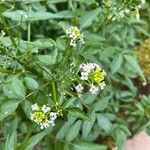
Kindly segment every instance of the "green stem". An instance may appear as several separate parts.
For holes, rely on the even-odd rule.
[[[52,100],[53,100],[56,105],[57,103],[57,89],[56,84],[54,80],[51,81],[52,93]]]
[[[27,37],[28,41],[28,48],[30,51],[30,47],[31,35],[31,23],[30,19],[31,9],[31,4],[29,4],[29,8],[28,17],[28,33]]]
[[[33,128],[34,130],[34,126],[33,124],[27,133],[22,144],[25,144],[32,134]]]

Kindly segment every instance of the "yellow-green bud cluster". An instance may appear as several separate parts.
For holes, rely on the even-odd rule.
[[[53,126],[55,125],[54,121],[55,121],[57,117],[57,113],[56,112],[52,112],[50,111],[50,107],[46,105],[44,105],[41,107],[36,104],[38,103],[35,103],[35,104],[31,106],[33,112],[31,114],[31,120],[32,120],[37,123],[40,127],[41,129],[48,128],[50,125]]]
[[[83,63],[85,64],[81,64],[80,67],[80,79],[82,80],[83,84],[85,84],[84,82],[86,82],[86,84],[88,84],[90,83],[90,89],[89,91],[93,94],[98,94],[98,93],[100,89],[103,90],[106,85],[104,81],[105,79],[106,74],[104,70],[102,70],[100,66],[94,63]],[[75,88],[78,93],[81,93],[82,92],[84,88],[82,84],[80,84],[82,83],[78,84]]]
[[[81,33],[79,29],[77,29],[79,28],[75,26],[71,26],[70,28],[66,30],[66,34],[68,37],[70,41],[69,40],[70,44],[69,42],[70,46],[75,47],[76,47],[78,41],[79,42],[83,44],[84,42],[83,37],[83,33]]]

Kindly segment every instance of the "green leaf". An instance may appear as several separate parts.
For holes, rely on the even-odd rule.
[[[112,125],[109,119],[107,118],[105,118],[107,117],[99,114],[98,113],[97,118],[98,124],[101,128],[107,132],[111,132],[110,131],[112,127]]]
[[[16,130],[17,130],[19,122],[19,119],[21,119],[17,116],[15,116],[14,119],[9,122],[9,125],[7,130],[7,134],[10,135]]]
[[[88,12],[83,16],[81,17],[80,24],[80,28],[82,29],[87,27],[90,26],[95,19],[98,15],[100,12],[100,8],[98,8],[96,9]]]
[[[28,13],[23,10],[17,10],[15,11],[8,11],[2,14],[6,17],[11,19],[15,21],[21,21],[21,19],[24,21],[29,21],[27,20],[33,21],[46,20],[51,19],[55,19],[70,18],[74,17],[74,16],[73,12],[69,11],[62,11],[54,14],[54,13],[47,12],[45,11],[31,11],[30,15],[29,16],[28,18]]]
[[[88,142],[80,141],[78,143],[77,141],[74,145],[74,150],[107,150],[107,146],[103,145],[96,144]]]
[[[53,4],[54,2],[54,4],[57,3],[67,2],[67,0],[52,0],[48,2]]]
[[[71,18],[75,17],[74,13],[73,12],[68,10],[63,10],[65,11],[61,11],[55,14],[54,18],[58,19],[67,18]]]
[[[25,77],[26,87],[27,85],[28,89],[33,90],[35,90],[39,88],[39,85],[37,81],[29,77]]]
[[[117,55],[114,59],[111,65],[111,70],[112,74],[119,70],[120,66],[121,67],[123,60],[122,54],[118,55],[120,56]]]
[[[116,131],[116,136],[117,148],[120,150],[124,150],[125,149],[125,145],[127,140],[127,136],[126,135],[122,130],[118,129]]]
[[[87,59],[96,54],[101,52],[101,51],[100,49],[86,48],[86,50],[80,54]],[[86,44],[89,44],[91,46],[91,43],[93,43],[94,44],[92,40],[91,43],[88,43],[86,42]],[[94,41],[95,42],[95,41]],[[100,44],[99,44],[100,45]],[[95,46],[95,45],[94,45]]]
[[[106,109],[109,103],[109,97],[105,97],[105,98],[99,100],[95,103],[93,105],[93,110],[96,111],[102,111]]]
[[[90,104],[91,103],[96,99],[97,95],[98,94],[92,94],[89,92],[88,92],[84,94],[83,93],[82,97],[84,100],[86,104]]]
[[[137,72],[141,77],[144,81],[146,81],[145,77],[143,73],[143,72],[139,66],[135,57],[128,55],[124,55],[124,56],[127,61],[132,67],[132,68],[136,70]]]
[[[22,81],[17,78],[13,78],[11,83],[8,84],[3,87],[3,90],[6,96],[10,98],[13,98],[20,99],[24,98],[26,94],[26,90],[24,85],[23,85]]]
[[[52,65],[55,64],[58,53],[57,49],[56,49],[50,54],[52,55],[39,55],[38,58],[41,63],[45,63],[43,64],[50,66],[48,65]]]
[[[55,47],[55,41],[50,38],[47,39],[47,38],[43,39],[39,39],[35,41],[31,41],[30,44],[30,48],[31,48],[33,53],[37,53],[39,49],[52,48],[54,45]],[[28,50],[28,41],[20,40],[19,50],[22,52],[24,52]],[[11,45],[12,45],[12,43],[9,37],[5,37],[1,39],[2,44],[3,44],[7,47]]]
[[[31,110],[32,111],[31,107],[31,103],[29,101],[25,100],[21,102],[21,105],[24,112],[29,119],[31,118],[30,115]]]
[[[77,98],[72,97],[74,98],[72,98],[65,100],[64,105],[63,103],[63,108],[65,108],[65,109],[69,107],[75,100]]]
[[[14,112],[18,106],[19,102],[17,101],[12,100],[10,101],[9,101],[5,103],[1,106],[0,117],[0,121],[4,119],[4,118],[8,116]]]
[[[90,116],[91,120],[92,121],[84,121],[82,129],[82,136],[83,138],[87,138],[87,137],[91,130],[94,124],[96,117],[95,113],[93,111]]]
[[[21,99],[25,97],[26,95],[26,91],[25,87],[22,82],[22,81],[17,78],[14,78],[12,81],[11,85],[12,89],[11,93],[12,91],[15,95],[16,93],[17,98],[21,98]]]
[[[36,144],[38,144],[44,137],[44,136],[48,133],[44,131],[42,132],[37,134],[33,136],[29,139],[28,140],[26,143],[22,144],[22,146],[18,149],[21,150],[32,150]]]
[[[68,113],[72,116],[83,119],[90,120],[89,116],[83,112],[83,111],[78,108],[69,108]]]
[[[89,5],[95,3],[95,0],[85,0],[87,1],[83,0],[73,0],[77,2],[85,3]]]
[[[15,130],[12,134],[7,136],[5,145],[5,149],[3,150],[16,150],[17,136],[16,132]]]
[[[50,38],[46,39],[39,39],[33,42],[30,42],[30,46],[33,48],[43,49],[46,48],[50,48],[54,46],[55,45],[55,41]],[[27,45],[28,47],[28,41],[24,41]],[[23,42],[23,41],[22,40],[22,42]]]
[[[18,97],[13,91],[12,93],[12,89],[11,84],[7,84],[9,85],[6,85],[2,88],[5,95],[9,98],[18,98]]]
[[[71,116],[68,121],[64,123],[64,124],[57,133],[56,135],[56,139],[63,139],[68,131],[69,127],[75,122],[75,118],[71,118]]]
[[[66,135],[66,140],[68,141],[72,141],[73,140],[78,136],[80,129],[82,121],[80,120],[79,120],[76,122],[71,126],[70,127],[68,130],[67,134]]]

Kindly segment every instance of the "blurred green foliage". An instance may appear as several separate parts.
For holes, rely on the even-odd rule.
[[[33,149],[52,150],[103,150],[110,149],[116,145],[119,150],[123,150],[127,138],[146,128],[149,134],[150,122],[149,124],[150,112],[150,98],[147,96],[141,96],[137,86],[138,82],[146,84],[146,79],[138,63],[136,53],[134,50],[141,40],[147,39],[150,35],[150,28],[149,24],[150,18],[150,3],[146,2],[142,4],[140,0],[79,0],[2,0],[0,3],[0,28],[1,32],[0,37],[0,103],[1,107],[0,112],[0,149],[9,150],[29,150]],[[80,96],[72,89],[74,82],[72,79],[74,75],[70,70],[78,67],[82,62],[91,62],[99,64],[107,73],[107,87],[97,95],[91,95],[88,91]],[[56,110],[62,111],[63,117],[57,118],[55,126],[42,130],[30,119],[31,107],[35,102],[40,105],[49,104],[52,109],[56,106]],[[85,44],[73,48],[67,45],[65,34],[65,30],[72,25],[77,26],[84,34]]]

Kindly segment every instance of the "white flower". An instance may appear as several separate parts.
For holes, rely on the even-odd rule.
[[[39,109],[39,107],[36,102],[35,104],[31,106],[33,112],[34,111]]]
[[[96,69],[101,70],[101,68],[98,64],[94,63],[93,63]]]
[[[43,123],[44,128],[48,128],[50,126],[50,122],[51,121],[47,120]]]
[[[120,11],[119,14],[122,19],[124,16],[125,16],[123,11]]]
[[[44,129],[43,123],[40,123],[40,129]]]
[[[81,80],[88,80],[88,72],[81,72],[81,78],[80,76]]]
[[[71,29],[70,28],[66,30],[66,34],[68,35],[71,34]]]
[[[71,32],[68,36],[73,39],[75,39],[75,35],[72,33]]]
[[[87,65],[90,70],[96,69],[94,68],[96,67],[94,63],[88,63]]]
[[[98,94],[99,88],[96,86],[92,85],[89,91],[93,94]]]
[[[80,68],[82,68],[84,72],[90,72],[92,68],[93,70],[94,66],[95,65],[91,65],[93,64],[91,63],[87,64],[82,64],[81,63]]]
[[[50,114],[50,118],[53,122],[57,117],[57,114],[55,112],[51,112]]]
[[[83,38],[83,34],[81,34],[80,30],[76,27],[75,26],[71,26],[70,28],[66,30],[66,34],[70,39],[70,46],[76,47],[76,43],[79,42],[83,44],[84,42]]]
[[[45,114],[46,113],[51,110],[50,109],[50,108],[45,105],[42,106],[42,110]]]
[[[124,11],[127,15],[130,11],[129,9],[125,9]]]
[[[80,84],[75,87],[75,88],[78,93],[81,93],[83,89],[83,86]]]
[[[106,84],[103,80],[102,84],[101,82],[100,85],[101,90],[103,90],[105,88]]]
[[[75,41],[71,39],[70,45],[74,47],[76,47],[76,45]]]
[[[80,41],[83,45],[85,42],[83,38],[80,38]]]
[[[39,124],[41,129],[48,128],[50,125],[50,120],[45,120],[45,122]]]

